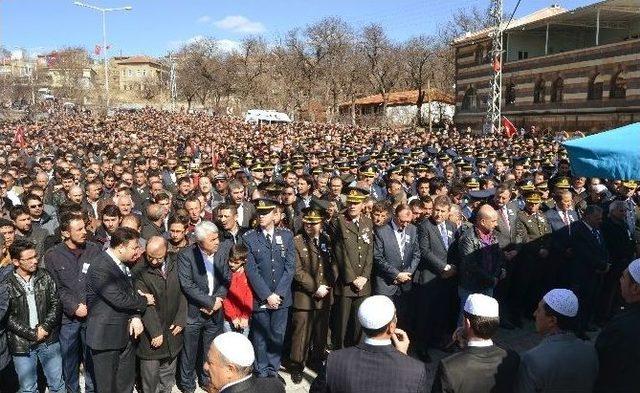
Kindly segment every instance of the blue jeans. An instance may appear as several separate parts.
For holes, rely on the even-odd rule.
[[[183,332],[183,349],[180,354],[179,368],[180,380],[180,388],[182,392],[188,393],[196,391],[196,377],[201,388],[205,388],[210,383],[208,375],[204,372],[203,365],[203,361],[206,357],[212,341],[217,336],[222,333],[222,320],[214,319],[203,322],[193,323],[188,323]]]
[[[86,325],[78,321],[62,324],[61,326],[59,338],[61,349],[63,364],[63,374],[68,393],[80,393],[79,378],[79,367],[82,360],[84,366],[85,388],[84,393],[94,393],[93,381],[91,376],[92,372],[92,365],[90,351],[85,340]]]
[[[480,290],[474,291],[470,291],[462,287],[458,287],[458,291],[460,302],[460,309],[458,321],[457,326],[461,327],[463,322],[464,308],[465,304],[468,297],[472,294],[477,293],[482,294],[493,297],[493,292],[494,288],[492,287],[487,288]]]
[[[237,332],[242,334],[246,337],[249,337],[249,332],[250,330],[248,326],[246,328],[242,329],[235,329],[232,325],[230,321],[224,320],[223,325],[223,330],[225,333],[228,332]]]
[[[37,386],[37,364],[39,360],[42,365],[43,370],[46,377],[49,390],[50,393],[65,392],[65,386],[62,373],[62,363],[61,350],[59,342],[50,344],[42,343],[32,348],[28,355],[13,355],[13,360],[20,386],[20,392],[25,393],[34,393],[38,391]]]

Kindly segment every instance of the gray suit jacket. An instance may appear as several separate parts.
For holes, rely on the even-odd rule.
[[[375,237],[373,255],[373,259],[375,270],[375,279],[374,283],[375,293],[390,296],[394,295],[400,289],[406,291],[410,289],[410,283],[400,286],[393,283],[398,273],[405,272],[414,273],[420,261],[420,251],[417,236],[417,230],[415,226],[410,223],[405,230],[406,235],[404,246],[404,255],[401,256],[400,248],[394,232],[394,228],[391,220],[389,223],[375,230]]]
[[[420,251],[420,262],[413,278],[414,284],[424,285],[440,275],[445,267],[448,263],[450,246],[451,248],[454,241],[455,229],[454,224],[449,221],[445,222],[447,233],[448,243],[446,248],[438,227],[428,219],[424,219],[419,225],[418,230],[418,239]]]
[[[547,336],[539,345],[524,353],[521,357],[521,361],[518,373],[517,393],[559,393],[563,392],[580,393],[591,393],[598,373],[598,360],[597,353],[592,343],[581,340],[570,333]]]

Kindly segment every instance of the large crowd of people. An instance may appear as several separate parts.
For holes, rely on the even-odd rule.
[[[561,137],[538,134],[535,129],[510,137],[474,134],[451,125],[433,132],[312,123],[251,125],[235,118],[143,109],[99,117],[75,111],[52,111],[46,119],[0,123],[0,311],[0,392],[34,392],[47,387],[50,392],[171,392],[175,385],[182,391],[284,392],[281,367],[288,369],[293,385],[302,382],[306,367],[318,373],[311,390],[329,392],[635,392],[640,366],[640,189],[634,180],[587,178],[573,173]],[[539,345],[520,355],[491,341],[499,329],[533,329],[544,337]],[[436,349],[450,354],[438,363],[434,384],[428,383],[425,369]]]

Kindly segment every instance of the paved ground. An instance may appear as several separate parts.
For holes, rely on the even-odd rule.
[[[495,341],[499,346],[521,352],[525,351],[535,346],[540,341],[540,337],[535,333],[535,329],[533,323],[529,322],[523,329],[509,330],[500,329]],[[291,382],[289,374],[284,370],[280,373],[287,383],[286,388],[286,392],[291,393],[301,393],[308,392],[311,383],[316,376],[314,372],[307,369],[305,372],[305,378],[302,383],[296,385]],[[433,360],[427,367],[428,371],[428,384],[430,386],[435,375],[437,365],[439,360],[449,355],[437,350],[433,350],[429,352]],[[174,387],[173,392],[179,393],[178,389]],[[196,392],[203,393],[199,388]],[[83,381],[80,382],[82,387]]]
[[[535,328],[531,322],[522,329],[512,330],[507,330],[501,329],[495,341],[500,347],[512,349],[518,352],[522,352],[535,346],[540,340],[539,336],[535,333]],[[286,392],[291,393],[304,393],[309,391],[310,384],[317,375],[312,371],[307,369],[305,372],[305,379],[301,384],[296,385],[291,382],[289,375],[285,370],[281,371],[281,375],[287,381]],[[427,367],[428,371],[428,383],[430,387],[435,374],[437,366],[439,360],[447,356],[448,354],[437,350],[433,350],[429,352],[433,360]],[[204,392],[201,389],[197,392]],[[176,388],[174,392],[179,392]]]

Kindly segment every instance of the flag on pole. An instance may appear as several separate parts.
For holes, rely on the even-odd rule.
[[[99,45],[96,45],[94,51],[95,55],[98,55],[98,57],[101,53],[101,49],[103,48]]]
[[[496,56],[493,58],[492,65],[494,72],[496,72],[500,71],[501,67],[501,63],[500,58],[499,56]]]
[[[504,129],[505,135],[507,138],[511,138],[515,135],[517,134],[517,130],[513,123],[504,116],[502,118],[502,125]]]
[[[18,127],[15,132],[13,142],[13,144],[18,146],[21,148],[25,148],[26,146],[26,141],[24,135],[24,127]]]

